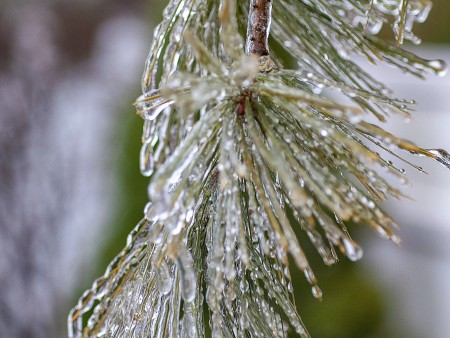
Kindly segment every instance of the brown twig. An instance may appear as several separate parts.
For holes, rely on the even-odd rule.
[[[247,54],[255,54],[261,56],[265,56],[269,55],[269,49],[268,40],[271,22],[272,0],[250,0],[250,4],[247,30],[246,51]]]

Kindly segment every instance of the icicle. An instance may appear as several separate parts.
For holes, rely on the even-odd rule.
[[[168,294],[172,289],[172,282],[173,280],[170,274],[169,268],[164,259],[160,264],[160,266],[156,268],[156,283],[159,291],[164,295]]]
[[[181,337],[186,338],[195,338],[199,336],[199,333],[197,332],[196,325],[196,319],[193,314],[192,312],[191,305],[187,304],[184,307],[184,314],[182,320],[180,324],[180,331]]]
[[[185,302],[192,302],[196,295],[196,278],[194,270],[193,263],[192,255],[186,249],[182,249],[182,246],[180,245],[177,256],[175,260],[178,269],[180,273],[181,288],[181,294]]]

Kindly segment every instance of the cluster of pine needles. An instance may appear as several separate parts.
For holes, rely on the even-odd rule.
[[[364,55],[370,62],[384,62],[419,77],[430,71],[441,74],[446,66],[439,60],[425,60],[375,36],[382,24],[392,25],[399,43],[405,38],[418,42],[411,30],[413,21],[422,22],[429,10],[429,1],[277,0],[273,3],[270,44],[279,46],[268,56],[246,55],[244,37],[250,5],[245,1],[223,0],[171,0],[163,13],[163,22],[156,28],[143,79],[143,95],[136,100],[137,112],[145,119],[141,157],[141,172],[150,178],[145,216],[128,238],[126,246],[90,290],[86,291],[69,316],[69,334],[74,337],[200,337],[210,330],[213,337],[285,337],[292,330],[302,337],[310,337],[297,311],[290,272],[292,265],[303,271],[315,297],[321,299],[322,293],[300,243],[308,239],[328,266],[338,261],[338,251],[353,261],[362,257],[362,249],[348,234],[346,223],[367,224],[379,235],[399,243],[394,221],[380,207],[388,197],[401,198],[403,193],[387,181],[385,173],[404,181],[406,172],[378,153],[378,149],[417,169],[421,168],[401,158],[398,150],[428,157],[450,167],[449,154],[440,149],[423,149],[366,121],[368,116],[375,116],[381,123],[394,113],[408,118],[413,102],[398,99],[349,58],[356,54]],[[288,69],[282,57],[287,51],[296,62],[296,69]],[[332,93],[336,100],[320,93]]]

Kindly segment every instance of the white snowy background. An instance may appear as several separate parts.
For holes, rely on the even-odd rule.
[[[418,158],[406,153],[405,157],[423,168],[429,174],[423,174],[393,158],[393,162],[405,169],[412,185],[402,190],[413,200],[392,200],[385,206],[400,225],[399,233],[403,242],[400,249],[388,242],[371,238],[366,247],[363,263],[367,273],[384,285],[384,290],[389,294],[388,323],[391,327],[403,326],[416,333],[416,337],[426,337],[441,338],[450,337],[450,171],[443,166],[426,158]],[[431,75],[424,81],[403,74],[395,69],[384,67],[370,67],[371,72],[379,79],[393,89],[397,97],[417,100],[416,110],[410,122],[406,123],[400,118],[392,119],[388,129],[398,135],[426,148],[437,148],[450,149],[450,76],[438,77]],[[450,65],[450,47],[446,45],[425,45],[412,49],[426,59],[443,59]]]

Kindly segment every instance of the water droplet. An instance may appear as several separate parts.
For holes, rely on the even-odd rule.
[[[164,295],[168,294],[171,291],[172,287],[172,278],[170,274],[169,268],[166,262],[163,260],[160,265],[160,266],[156,268],[156,281],[159,292]]]
[[[339,247],[342,252],[352,261],[356,261],[362,258],[363,254],[363,251],[361,247],[357,244],[351,240],[345,237],[342,237],[341,240]]]
[[[440,163],[449,169],[450,169],[450,154],[446,151],[442,149],[428,149],[428,150],[431,154],[435,155],[435,159]]]
[[[324,129],[322,129],[321,131],[320,129],[320,134],[324,137],[328,136],[328,131]]]
[[[394,234],[390,237],[390,241],[391,239],[396,245],[400,245],[402,243],[401,239],[398,235]]]
[[[385,239],[389,239],[391,238],[393,234],[392,230],[391,230],[385,226],[380,225],[376,225],[375,228],[375,230],[380,236],[381,237]]]
[[[196,279],[193,267],[193,260],[191,255],[189,251],[185,248],[180,247],[179,250],[178,255],[175,260],[180,273],[181,287],[181,294],[183,298],[186,302],[191,302],[194,300],[196,293]]]
[[[312,293],[314,297],[320,301],[322,301],[323,292],[322,291],[318,285],[313,285],[312,288]]]
[[[311,268],[310,267],[306,267],[304,270],[304,274],[308,282],[309,283],[313,285],[317,283],[317,280]]]
[[[151,143],[144,143],[141,148],[140,153],[140,170],[142,175],[148,177],[152,175],[154,171],[153,147]]]
[[[241,163],[237,165],[236,170],[237,175],[242,178],[247,177],[248,173],[248,171],[245,165]]]
[[[382,27],[383,23],[381,20],[370,20],[367,22],[366,29],[369,34],[375,35],[379,33]]]
[[[287,287],[288,290],[291,294],[293,291],[293,287],[291,282],[288,282]]]
[[[146,215],[150,213],[151,211],[152,204],[153,203],[150,202],[146,203],[146,204],[144,208],[144,215]]]
[[[445,61],[440,59],[436,59],[438,60],[431,60],[427,62],[427,65],[440,77],[442,77],[446,75],[447,71],[447,65]]]
[[[292,47],[292,42],[288,40],[286,40],[282,43],[284,43],[284,46],[289,48]]]

